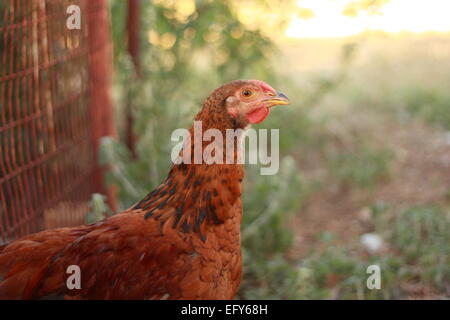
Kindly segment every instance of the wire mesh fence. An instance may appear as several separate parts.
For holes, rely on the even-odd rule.
[[[107,193],[102,184],[102,169],[97,164],[97,150],[100,137],[113,134],[111,104],[108,97],[110,68],[109,14],[106,0],[91,1],[87,0],[72,1],[58,0],[2,0],[0,4],[0,243],[30,233],[53,227],[76,225],[83,223],[88,209],[88,202],[93,192]],[[69,16],[66,8],[75,4],[80,10],[80,28],[69,29],[66,24]]]

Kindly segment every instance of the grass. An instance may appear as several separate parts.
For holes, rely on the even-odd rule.
[[[297,170],[294,160],[290,157],[286,157],[281,161],[279,174],[272,176],[258,176],[258,167],[247,167],[244,200],[244,213],[242,231],[244,266],[244,279],[239,296],[243,299],[271,299],[292,298],[296,290],[296,285],[292,283],[292,279],[296,277],[296,271],[283,256],[284,251],[291,246],[293,234],[288,227],[289,217],[297,211],[301,205],[303,199],[295,194],[303,194],[303,178]]]
[[[450,253],[449,247],[450,239],[450,211],[436,206],[429,207],[415,207],[402,211],[399,215],[395,217],[394,224],[390,237],[392,245],[395,249],[400,251],[405,266],[403,272],[407,280],[421,282],[429,283],[441,290],[445,290],[450,278],[450,263],[449,259]]]
[[[429,124],[440,126],[446,130],[450,130],[450,94],[436,89],[427,89],[414,87],[404,89],[405,109],[414,117],[420,117],[431,123]]]
[[[450,269],[448,260],[449,254],[448,247],[450,230],[449,217],[450,211],[436,207],[415,207],[398,212],[394,210],[387,212],[381,217],[382,221],[374,231],[385,240],[384,251],[371,255],[367,253],[361,243],[357,241],[344,246],[333,244],[333,236],[329,234],[323,235],[322,242],[327,244],[324,248],[311,248],[309,254],[299,263],[292,285],[298,287],[297,292],[290,298],[311,299],[399,299],[407,297],[423,297],[432,293],[436,296],[444,294],[448,283]],[[372,264],[380,265],[381,272],[381,290],[371,290],[366,287],[366,281],[368,277],[367,267]],[[380,219],[379,212],[373,211],[373,218]]]
[[[388,175],[389,167],[389,162],[393,156],[391,151],[382,149],[380,150],[371,148],[367,146],[364,146],[356,152],[348,153],[343,153],[333,154],[327,159],[329,163],[329,169],[334,178],[338,180],[341,185],[345,185],[352,184],[361,187],[373,188],[379,180]]]

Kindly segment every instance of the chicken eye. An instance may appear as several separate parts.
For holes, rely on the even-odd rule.
[[[242,91],[242,95],[245,97],[249,97],[254,93],[250,90],[248,89],[246,89]]]

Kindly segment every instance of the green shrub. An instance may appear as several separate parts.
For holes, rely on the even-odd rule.
[[[392,245],[397,249],[404,263],[404,272],[410,279],[427,283],[431,283],[440,289],[444,289],[449,285],[450,273],[450,264],[449,260],[450,252],[450,212],[438,207],[417,207],[402,211],[395,219],[391,236]]]
[[[404,90],[404,96],[406,108],[411,115],[418,116],[435,125],[438,125],[446,129],[450,129],[450,94],[446,91],[440,91],[436,89],[428,89],[418,87],[420,88],[408,88]]]
[[[292,239],[292,232],[288,225],[289,217],[298,210],[305,193],[303,180],[295,164],[294,160],[290,157],[284,157],[280,164],[280,171],[277,175],[269,176],[259,176],[259,168],[255,166],[247,167],[246,174],[244,200],[244,212],[242,230],[243,251],[244,259],[244,275],[239,297],[245,299],[295,299],[298,291],[298,282],[297,269],[282,256],[285,250],[290,247]]]
[[[389,170],[389,163],[393,156],[389,150],[381,149],[375,149],[364,146],[356,152],[333,153],[328,157],[328,161],[331,174],[342,184],[356,185],[360,187],[373,187],[377,182],[388,174]]]
[[[372,206],[372,215],[375,225],[375,232],[385,240],[384,252],[375,253],[368,256],[361,254],[362,244],[357,241],[344,245],[333,245],[334,235],[326,232],[319,237],[324,248],[312,247],[304,260],[300,262],[293,283],[298,289],[291,295],[301,299],[399,299],[410,297],[409,287],[413,287],[419,290],[431,290],[436,294],[444,294],[450,284],[450,265],[448,260],[450,255],[450,231],[449,212],[443,208],[435,207],[416,207],[398,211],[383,203],[377,203]],[[380,265],[381,275],[381,290],[371,290],[367,288],[366,281],[369,276],[366,272],[368,265]]]

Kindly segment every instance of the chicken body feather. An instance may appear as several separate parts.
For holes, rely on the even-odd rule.
[[[208,241],[202,242],[197,236],[190,234],[182,234],[171,228],[167,228],[167,232],[162,236],[157,223],[143,222],[144,211],[129,211],[112,217],[104,221],[82,227],[57,229],[43,232],[23,238],[11,244],[0,255],[0,272],[5,278],[0,284],[0,297],[11,299],[40,299],[57,296],[75,299],[196,299],[204,298],[229,299],[235,294],[241,273],[241,256],[235,249],[239,247],[239,233],[228,231],[235,229],[234,224],[239,225],[238,221],[230,220],[220,226]],[[80,266],[81,273],[81,289],[69,290],[66,284],[68,276],[66,269],[72,265]]]

